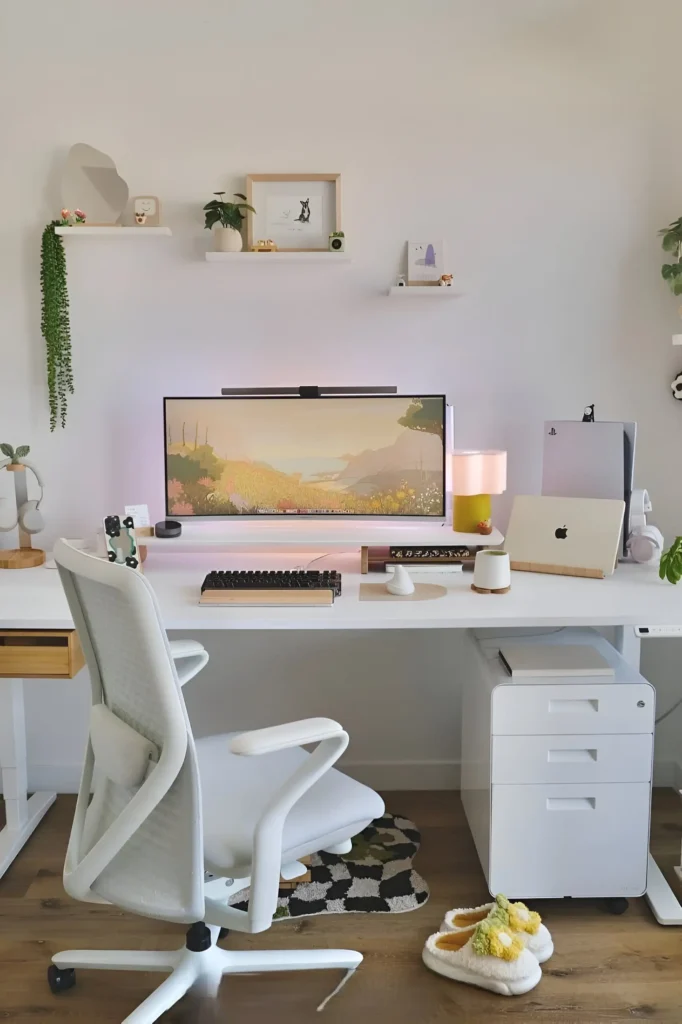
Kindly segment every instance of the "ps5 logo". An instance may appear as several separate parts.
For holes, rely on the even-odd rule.
[[[549,433],[549,436],[556,436],[557,432],[555,428],[553,426],[548,433]]]

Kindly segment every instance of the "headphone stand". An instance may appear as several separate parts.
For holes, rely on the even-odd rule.
[[[45,550],[33,548],[30,534],[18,526],[20,548],[14,549],[0,549],[0,569],[18,569],[36,567],[42,565],[46,559]],[[10,464],[5,468],[14,474],[15,493],[17,509],[25,505],[28,499],[26,474],[24,464]]]

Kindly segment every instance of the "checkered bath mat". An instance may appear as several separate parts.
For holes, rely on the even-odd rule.
[[[413,822],[402,817],[384,814],[353,839],[353,848],[347,855],[339,856],[322,852],[311,857],[311,880],[300,884],[292,890],[280,889],[275,919],[350,912],[401,913],[416,909],[428,901],[429,891],[426,882],[413,868],[412,861],[419,849],[421,836]],[[248,910],[249,889],[233,894],[229,904],[241,910]]]

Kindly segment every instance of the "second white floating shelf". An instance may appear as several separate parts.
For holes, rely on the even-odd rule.
[[[387,294],[391,297],[412,298],[429,298],[437,301],[457,297],[459,293],[453,287],[431,286],[392,286]]]
[[[225,252],[207,251],[205,255],[206,261],[211,262],[258,264],[283,263],[319,263],[327,265],[336,264],[347,264],[352,260],[348,254],[325,251],[305,251],[245,252]]]

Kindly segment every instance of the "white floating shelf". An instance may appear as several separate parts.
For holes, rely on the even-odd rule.
[[[58,226],[54,229],[56,234],[73,237],[78,236],[94,237],[92,236],[122,237],[171,236],[172,232],[170,227],[164,226],[152,226],[148,227],[140,226],[84,226]]]
[[[391,297],[429,298],[437,301],[447,299],[451,299],[456,297],[460,294],[452,287],[433,286],[392,286],[387,294]]]
[[[286,251],[264,252],[223,252],[207,251],[204,258],[209,262],[240,263],[252,264],[291,263],[347,264],[352,260],[348,254],[325,251],[313,252],[302,251],[298,252]]]

